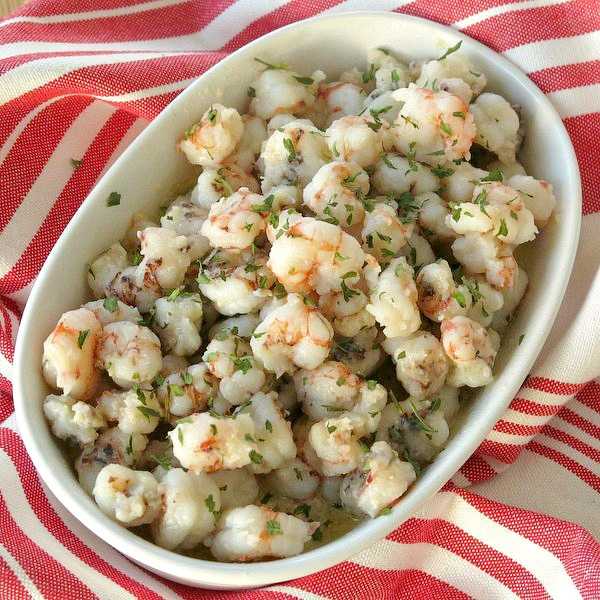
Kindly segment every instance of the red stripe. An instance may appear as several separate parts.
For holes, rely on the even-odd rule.
[[[600,412],[600,384],[594,381],[592,381],[585,386],[576,396],[577,401],[583,404],[589,408],[597,412]]]
[[[0,330],[0,353],[2,353],[8,361],[12,363],[14,354],[13,337],[11,318],[8,310],[3,305],[2,299],[0,297],[0,313],[3,326]]]
[[[2,543],[20,565],[45,598],[59,598],[66,600],[78,600],[86,598],[93,599],[94,595],[90,589],[44,549],[23,533],[7,507],[4,498],[0,495],[0,528],[2,532]],[[35,555],[35,560],[30,559]]]
[[[6,420],[12,413],[14,409],[12,397],[12,385],[6,378],[0,375],[0,423]]]
[[[93,98],[85,97],[60,99],[42,110],[25,128],[10,150],[5,160],[0,166],[0,180],[3,184],[0,188],[0,205],[2,209],[0,213],[0,230],[4,228],[43,169],[55,149],[57,144],[77,117],[88,106],[93,102]],[[26,156],[27,160],[22,159]]]
[[[30,600],[30,595],[21,583],[18,577],[17,577],[4,558],[0,557],[0,595],[6,598],[11,598],[11,600]]]
[[[586,86],[600,83],[600,60],[557,66],[530,73],[529,77],[546,93],[564,89],[582,86]]]
[[[481,454],[489,456],[504,463],[509,464],[513,463],[517,458],[523,449],[522,445],[504,443],[488,440],[484,440],[478,448],[475,454]]]
[[[405,544],[427,543],[444,548],[474,565],[510,589],[520,597],[525,596],[539,598],[549,598],[548,594],[538,580],[518,562],[469,534],[453,523],[439,518],[426,519],[412,518],[403,524],[388,537],[394,541]]]
[[[90,145],[82,158],[84,167],[74,170],[71,178],[60,193],[48,215],[25,251],[15,265],[0,281],[0,292],[11,293],[29,284],[37,275],[46,257],[67,224],[95,183],[123,136],[135,121],[135,116],[123,111],[116,111],[107,121]]]
[[[541,404],[534,401],[522,398],[516,397],[509,406],[509,408],[517,412],[537,416],[552,416],[559,412],[562,406],[559,404],[555,405],[545,404]]]
[[[527,388],[534,389],[553,394],[569,396],[575,395],[585,384],[577,384],[567,383],[547,378],[531,376],[533,377],[528,377],[522,387]]]
[[[472,0],[468,2],[449,2],[446,0],[418,0],[405,6],[396,9],[394,11],[422,17],[448,25],[477,13],[499,5],[503,4],[503,0]]]
[[[142,594],[143,598],[161,600],[157,594],[145,586],[131,578],[105,561],[79,539],[64,523],[49,503],[33,466],[28,456],[21,440],[15,432],[6,428],[0,428],[0,446],[10,457],[16,468],[27,499],[38,518],[53,536],[66,548],[84,562],[133,594]],[[58,596],[47,596],[53,598]]]
[[[323,0],[319,1],[311,0],[293,0],[254,21],[221,48],[224,52],[230,52],[269,32],[297,21],[311,17],[340,3],[343,0]]]
[[[514,47],[538,41],[579,35],[591,32],[600,28],[600,0],[575,0],[569,3],[513,11],[492,17],[463,29],[464,33],[481,41],[497,51],[504,51]]]
[[[132,6],[139,4],[139,0],[61,0],[59,3],[54,0],[37,0],[34,2],[28,2],[14,12],[9,16],[51,16],[63,14],[118,8],[124,6]]]
[[[182,36],[199,32],[226,8],[232,4],[234,0],[214,0],[210,2],[198,4],[192,1],[179,4],[116,17],[102,17],[84,20],[53,23],[38,23],[22,22],[6,25],[2,31],[3,44],[34,41],[41,42],[96,43],[111,43],[123,41],[150,40]]]
[[[596,491],[600,493],[600,477],[579,463],[556,450],[548,447],[534,440],[527,446],[528,450],[555,462],[576,476]]]
[[[456,487],[453,491],[479,511],[501,525],[519,534],[556,555],[586,600],[598,599],[600,590],[600,544],[581,526],[570,522],[513,506],[509,507],[468,491]],[[553,564],[547,567],[554,569]]]
[[[515,423],[501,419],[494,425],[494,430],[509,434],[525,436],[533,436],[541,429],[542,425],[536,425],[534,426]]]
[[[497,475],[496,470],[491,467],[482,457],[476,454],[471,457],[460,469],[461,474],[465,477],[472,483],[476,483],[488,480]]]
[[[589,435],[594,437],[600,441],[600,426],[590,422],[571,410],[570,408],[566,407],[559,413],[558,417],[563,420],[587,433]]]
[[[543,434],[569,446],[594,461],[600,464],[600,451],[594,448],[575,436],[571,434],[558,429],[551,425],[546,425],[541,432]]]

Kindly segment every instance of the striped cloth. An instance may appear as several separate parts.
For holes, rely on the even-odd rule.
[[[234,598],[378,599],[421,598],[600,598],[600,546],[593,536],[600,535],[600,381],[600,288],[599,265],[600,195],[600,0],[529,0],[507,3],[502,0],[345,0],[204,0],[197,2],[177,0],[33,0],[0,25],[0,399],[0,598]],[[531,376],[482,446],[440,494],[384,540],[346,562],[314,575],[262,590],[232,594],[196,590],[161,579],[132,564],[73,520],[41,484],[15,427],[10,385],[14,340],[24,302],[48,251],[95,182],[156,114],[198,75],[236,48],[273,29],[319,13],[359,9],[365,6],[422,16],[454,26],[505,55],[527,73],[555,104],[572,138],[582,171],[584,206],[582,240],[574,272],[558,322]],[[75,171],[69,158],[84,159]]]

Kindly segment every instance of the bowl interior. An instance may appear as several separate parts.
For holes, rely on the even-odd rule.
[[[20,429],[33,460],[45,482],[64,505],[97,534],[130,557],[154,571],[181,582],[217,588],[240,588],[276,582],[313,572],[343,560],[392,530],[447,480],[480,443],[518,389],[541,348],[559,306],[572,265],[578,237],[581,200],[577,167],[570,141],[556,113],[540,91],[512,65],[488,49],[454,31],[420,19],[389,13],[359,13],[328,16],[294,24],[253,42],[215,66],[185,91],[147,128],[101,180],[75,216],[50,255],[34,286],[19,332],[15,371],[15,400]],[[495,381],[476,396],[463,413],[462,425],[449,444],[389,516],[365,522],[338,541],[291,559],[248,565],[227,565],[190,559],[160,549],[106,519],[79,486],[72,471],[51,436],[41,409],[41,400],[48,392],[40,371],[42,342],[61,314],[87,300],[86,266],[97,254],[123,236],[132,215],[139,210],[150,214],[193,183],[196,171],[175,148],[176,139],[215,101],[246,110],[248,99],[246,90],[261,68],[254,57],[286,63],[304,75],[321,68],[332,78],[348,68],[366,66],[366,49],[382,45],[406,60],[435,57],[463,38],[462,49],[489,78],[488,90],[501,92],[511,103],[520,104],[527,131],[521,159],[529,174],[552,181],[558,201],[557,216],[529,250],[523,264],[530,277],[530,290],[504,338],[497,362]],[[108,208],[105,200],[112,190],[122,194],[121,205]],[[521,346],[516,342],[521,334],[526,334]]]

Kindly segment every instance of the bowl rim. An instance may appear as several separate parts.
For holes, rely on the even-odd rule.
[[[382,538],[396,528],[430,497],[434,495],[465,462],[501,415],[527,375],[552,327],[567,286],[577,250],[581,217],[581,184],[575,152],[563,122],[549,100],[517,66],[490,48],[455,29],[421,17],[379,10],[357,10],[314,16],[271,31],[236,50],[207,70],[175,98],[128,147],[97,182],[66,227],[49,254],[32,289],[22,317],[16,341],[14,365],[14,401],[18,429],[31,459],[42,480],[69,512],[89,530],[130,559],[155,573],[183,583],[217,589],[236,589],[254,587],[290,580],[322,570],[345,560]],[[569,199],[574,207],[568,212],[573,227],[564,254],[562,278],[555,284],[553,304],[549,308],[545,327],[532,336],[525,345],[531,348],[513,378],[513,384],[505,391],[509,400],[499,404],[473,427],[463,441],[462,449],[446,455],[443,468],[434,469],[437,460],[429,467],[429,487],[416,494],[408,494],[400,505],[402,510],[395,507],[391,514],[369,521],[365,527],[357,528],[320,547],[289,558],[253,563],[226,563],[193,558],[166,550],[142,538],[109,519],[95,506],[90,507],[80,502],[67,482],[61,478],[37,440],[27,414],[27,405],[22,383],[27,374],[24,370],[28,332],[33,327],[41,280],[48,265],[60,256],[62,241],[72,229],[77,228],[78,218],[90,203],[100,183],[111,178],[115,170],[145,143],[153,124],[186,101],[207,76],[215,70],[222,70],[240,54],[247,53],[266,39],[285,35],[290,29],[322,21],[349,18],[365,21],[374,17],[413,22],[444,36],[451,43],[466,42],[465,46],[495,62],[512,76],[527,92],[549,109],[559,130],[566,141],[565,168],[569,169]]]

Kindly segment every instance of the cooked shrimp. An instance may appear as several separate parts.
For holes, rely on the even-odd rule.
[[[231,160],[235,165],[240,167],[247,173],[251,173],[257,158],[260,153],[262,144],[267,138],[267,130],[265,121],[259,117],[248,114],[242,116],[244,127],[244,131],[239,143],[237,151]]]
[[[287,113],[297,115],[302,114],[315,103],[316,86],[313,78],[302,78],[298,74],[286,69],[272,69],[266,68],[252,85],[254,96],[250,104],[250,111],[263,119],[267,120],[278,114]],[[305,84],[298,80],[306,80]]]
[[[307,185],[321,167],[330,160],[330,155],[327,145],[325,135],[308,120],[295,120],[274,131],[263,145],[259,161],[262,167],[264,177],[262,183],[263,192],[267,193],[275,186],[283,184],[297,185],[302,188]]]
[[[320,296],[319,301],[319,308],[325,317],[329,320],[333,327],[335,333],[347,337],[355,337],[362,329],[375,325],[375,319],[365,308],[368,302],[368,297],[360,290],[346,286],[345,290]]]
[[[396,147],[406,156],[418,161],[433,165],[455,160],[470,159],[470,149],[476,134],[475,123],[467,105],[458,97],[443,91],[436,92],[411,86],[397,90],[393,93],[394,99],[405,102],[392,130]]]
[[[338,81],[332,83],[320,84],[318,94],[318,101],[324,103],[328,118],[329,124],[339,118],[351,115],[357,115],[362,111],[365,94],[362,88],[354,83]]]
[[[136,307],[133,307],[126,304],[114,297],[109,297],[104,299],[88,302],[81,307],[92,311],[102,326],[119,321],[129,321],[136,324],[141,318],[139,311]]]
[[[369,190],[369,176],[358,164],[351,162],[334,162],[327,164],[320,168],[303,192],[304,204],[324,220],[333,224],[346,228],[362,222],[365,214],[363,204],[364,198]]]
[[[375,166],[373,177],[373,185],[375,190],[382,194],[402,195],[408,192],[416,194],[422,194],[438,190],[441,182],[428,165],[416,162],[412,153],[405,158],[397,153],[387,152],[382,154]]]
[[[310,293],[314,290],[319,295],[326,294],[332,291],[344,290],[349,275],[359,273],[364,261],[364,253],[357,241],[338,226],[308,217],[301,217],[287,228],[285,234],[274,240],[269,256],[269,266],[276,277],[288,292]]]
[[[490,284],[497,289],[502,290],[512,287],[518,266],[512,254],[512,249],[492,234],[469,233],[456,239],[451,246],[454,256],[465,268],[470,273],[483,273]]]
[[[407,243],[407,239],[412,235],[413,229],[412,223],[403,221],[398,215],[398,204],[392,200],[388,200],[381,202],[377,202],[371,211],[366,213],[365,221],[361,232],[361,236],[364,242],[363,249],[377,258],[381,265],[389,262],[391,258],[395,257],[402,247]]]
[[[329,323],[315,307],[307,305],[298,294],[289,294],[285,305],[274,310],[259,324],[251,340],[251,346],[255,356],[263,364],[265,369],[274,372],[278,378],[285,372],[292,373],[298,368],[316,368],[325,360],[332,346],[333,330]]]
[[[110,289],[111,284],[117,275],[130,266],[125,248],[120,243],[116,243],[102,253],[89,265],[87,278],[90,289],[96,298],[100,298],[110,295],[106,292]]]
[[[234,164],[230,164],[217,168],[204,168],[197,181],[196,185],[190,193],[190,200],[201,209],[208,211],[214,203],[222,198],[231,196],[235,192],[244,187],[256,193],[260,193],[260,186],[254,177],[246,173],[238,166]]]
[[[486,282],[484,276],[473,276],[469,277],[463,276],[462,281],[463,285],[468,289],[473,301],[472,306],[465,315],[487,328],[491,323],[496,312],[501,309],[504,303],[504,297],[502,293],[494,288]]]
[[[234,470],[222,470],[209,474],[210,479],[218,486],[221,499],[221,508],[225,510],[251,504],[256,501],[259,494],[259,488],[256,476],[247,467]]]
[[[244,129],[244,122],[235,108],[227,108],[220,104],[214,103],[203,115],[201,120],[188,129],[179,144],[179,148],[183,151],[190,163],[209,167],[218,166],[226,160],[236,149],[242,137]]]
[[[168,375],[157,391],[158,397],[162,404],[169,413],[178,417],[184,417],[196,412],[206,410],[218,393],[218,380],[209,370],[207,364],[199,363]]]
[[[126,321],[108,324],[104,329],[97,347],[97,365],[106,370],[113,381],[122,388],[130,388],[138,384],[150,383],[160,370],[162,362],[160,340],[149,328]]]
[[[68,395],[48,395],[45,399],[43,405],[44,414],[50,423],[52,433],[57,437],[64,440],[73,440],[82,445],[94,442],[98,436],[98,429],[105,427],[106,422],[101,412],[86,402],[76,400]]]
[[[250,313],[231,317],[219,321],[212,326],[209,331],[209,338],[211,339],[218,335],[220,336],[232,334],[249,340],[261,319],[258,313]]]
[[[263,478],[263,483],[269,490],[296,500],[304,500],[314,495],[320,483],[319,474],[297,457],[282,467],[274,470]]]
[[[382,344],[384,348],[391,356],[396,365],[396,376],[408,394],[415,398],[420,399],[434,395],[443,385],[449,370],[449,363],[441,343],[434,335],[425,331],[418,331],[410,336],[387,339]]]
[[[98,400],[98,409],[109,423],[117,423],[119,429],[128,434],[136,433],[149,434],[157,427],[163,411],[154,391],[137,387],[133,390],[124,391],[108,390],[102,393]]]
[[[240,414],[233,417],[223,418],[213,414],[205,413],[197,413],[179,420],[175,428],[168,434],[172,442],[174,454],[184,468],[196,473],[203,472],[211,473],[220,469],[237,469],[249,464],[256,459],[257,447],[254,438],[254,424],[250,416],[246,414]]]
[[[526,292],[528,287],[529,279],[527,274],[521,267],[517,267],[513,281],[513,285],[500,290],[503,296],[503,307],[493,314],[492,327],[501,333],[509,324],[517,307],[518,307]]]
[[[148,443],[147,437],[142,434],[127,434],[115,426],[102,432],[93,443],[85,445],[82,452],[75,462],[75,468],[77,472],[79,481],[88,494],[92,494],[93,489],[96,478],[101,469],[108,464],[118,464],[132,467],[140,459]]]
[[[361,468],[355,472],[348,475],[343,479],[340,489],[340,498],[343,506],[350,511],[360,515],[366,514],[371,517],[375,517],[385,508],[389,506],[404,494],[408,488],[416,480],[416,475],[412,463],[402,461],[386,441],[379,441],[374,443],[369,451],[363,455]]]
[[[480,180],[489,174],[487,171],[477,168],[466,162],[461,162],[460,164],[452,166],[452,173],[443,179],[443,186],[440,193],[447,202],[452,202],[456,203],[469,202],[473,199],[473,191]]]
[[[219,313],[226,315],[244,314],[254,312],[263,307],[272,297],[271,287],[276,283],[274,275],[267,265],[267,256],[262,250],[249,250],[240,252],[224,250],[215,250],[203,260],[198,278],[199,288],[203,295],[210,299]]]
[[[477,387],[488,384],[492,379],[492,368],[499,345],[499,335],[492,329],[487,330],[478,323],[464,316],[458,316],[441,322],[441,340],[445,351],[453,366],[448,378],[449,384],[458,387],[464,385],[471,387]]]
[[[443,243],[454,240],[457,236],[453,229],[446,224],[446,217],[450,215],[450,211],[446,202],[435,192],[429,192],[415,197],[416,204],[420,207],[418,217],[418,222],[421,229],[427,230],[430,238]]]
[[[469,92],[469,96],[463,100],[469,105],[472,96],[477,96],[485,87],[487,83],[485,75],[477,71],[469,59],[463,53],[453,53],[442,59],[428,61],[422,65],[420,75],[416,82],[417,87],[430,88],[434,89],[438,87],[443,90],[446,85],[453,86],[453,82],[457,79],[465,83]]]
[[[499,95],[491,93],[485,93],[480,95],[470,107],[477,131],[475,141],[497,155],[500,161],[509,164],[515,161],[515,155],[521,140],[519,117],[511,105]]]
[[[425,237],[416,232],[419,230],[415,228],[415,229],[405,245],[398,252],[399,256],[405,257],[409,265],[415,269],[419,269],[425,265],[435,262],[436,257],[431,245]]]
[[[42,364],[44,378],[50,386],[77,400],[86,400],[92,397],[96,390],[100,374],[94,363],[96,350],[99,343],[102,331],[101,324],[93,312],[85,308],[65,312],[53,330],[44,342]]]
[[[175,297],[169,296],[158,299],[155,303],[154,322],[156,326],[155,330],[161,340],[163,352],[171,352],[177,355],[187,356],[192,354],[198,350],[202,340],[199,332],[202,322],[203,311],[201,296],[196,293],[176,293]]]
[[[328,147],[333,157],[337,160],[354,162],[364,168],[375,164],[383,150],[381,133],[379,129],[383,126],[381,122],[373,124],[367,116],[345,116],[333,121],[326,131]]]
[[[381,364],[383,356],[380,344],[376,342],[380,331],[376,326],[367,326],[355,335],[342,339],[335,340],[332,357],[336,360],[344,363],[354,373],[363,377],[367,376],[374,372]]]
[[[208,210],[198,206],[191,201],[189,193],[175,199],[167,209],[165,213],[161,218],[161,227],[171,230],[178,234],[185,236],[190,247],[189,254],[192,261],[203,256],[209,251],[210,247],[209,241],[201,232],[202,226],[208,215]]]
[[[524,174],[515,174],[507,181],[507,185],[518,191],[525,206],[533,215],[535,221],[535,225],[539,228],[543,228],[547,223],[556,206],[556,200],[553,190],[553,186],[545,180],[538,180]]]
[[[152,522],[158,515],[161,503],[158,488],[158,484],[152,473],[134,470],[118,464],[109,464],[100,471],[96,479],[93,492],[94,498],[102,511],[114,520],[128,527],[134,527]]]
[[[139,233],[148,227],[158,227],[159,225],[154,221],[150,219],[143,213],[135,213],[132,217],[129,227],[126,232],[125,235],[121,241],[122,246],[129,252],[133,253],[137,250],[139,250]]]
[[[421,311],[431,320],[440,322],[444,319],[459,315],[466,315],[472,304],[472,298],[466,285],[456,285],[451,270],[446,260],[440,259],[436,262],[424,266],[417,275],[416,282],[418,294],[418,304]]]
[[[392,55],[388,50],[381,48],[373,48],[368,51],[367,56],[367,62],[375,67],[375,85],[377,90],[393,90],[407,86],[410,81],[409,71],[408,66]]]
[[[160,478],[159,490],[161,502],[161,510],[152,526],[152,532],[155,543],[160,546],[169,550],[182,550],[194,548],[209,534],[214,531],[221,507],[220,493],[216,484],[204,473],[186,472],[182,469],[177,468],[166,471]]]
[[[216,534],[206,542],[217,560],[224,561],[246,562],[266,558],[283,558],[300,554],[319,524],[318,522],[305,522],[298,518],[281,512],[276,512],[265,506],[250,505],[229,510],[224,513],[219,522]]]
[[[393,259],[385,270],[379,274],[374,286],[370,286],[370,303],[366,308],[384,329],[384,333],[387,337],[406,336],[418,329],[421,321],[417,304],[417,290],[413,279],[414,271],[404,257]]]

